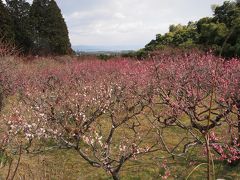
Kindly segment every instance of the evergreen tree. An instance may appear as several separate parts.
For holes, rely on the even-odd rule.
[[[26,53],[29,52],[30,49],[32,45],[31,38],[30,39],[31,35],[30,24],[29,26],[30,21],[29,16],[30,4],[24,0],[6,0],[8,10],[14,23],[15,40],[15,44]]]
[[[32,34],[34,45],[34,47],[35,53],[40,54],[66,54],[69,52],[70,48],[70,42],[69,40],[67,27],[63,17],[59,8],[54,0],[34,0],[30,11],[31,25],[33,36]]]
[[[29,13],[30,19],[31,29],[33,45],[33,53],[41,55],[50,53],[50,47],[48,35],[47,30],[49,29],[47,26],[47,7],[49,3],[49,0],[33,0],[32,7],[31,5],[30,11],[30,15]]]
[[[3,3],[2,0],[0,0],[0,38],[4,40],[5,41],[9,42],[14,43],[14,36],[13,23],[7,9],[6,8]]]
[[[50,47],[51,47],[51,51],[56,54],[67,54],[70,52],[71,46],[68,34],[68,31],[67,26],[61,13],[61,11],[58,6],[55,0],[51,0],[49,6],[48,5],[47,18],[48,32]]]

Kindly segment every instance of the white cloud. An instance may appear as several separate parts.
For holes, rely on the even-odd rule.
[[[212,15],[211,6],[213,4],[222,4],[224,0],[144,0],[71,0],[56,0],[58,3],[63,13],[69,29],[70,38],[73,45],[128,45],[132,44],[136,45],[143,46],[152,39],[155,38],[156,33],[164,33],[167,31],[170,24],[176,24],[180,23],[185,24],[189,21],[199,20],[199,18]]]
[[[119,12],[117,13],[115,13],[114,16],[115,17],[119,19],[125,19],[126,17],[126,16]]]
[[[85,8],[83,7],[75,11],[67,10],[62,12],[66,13],[66,20],[69,27],[71,40],[74,45],[80,44],[93,45],[121,45],[138,44],[143,46],[152,39],[155,38],[156,33],[164,33],[167,31],[170,24],[185,23],[195,20],[205,16],[209,16],[212,14],[210,4],[220,3],[224,0],[212,0],[212,2],[208,0],[196,1],[198,0],[120,0],[89,0],[89,3],[94,3],[91,5],[85,3]],[[64,4],[63,0],[59,0],[59,4]],[[84,0],[80,0],[79,7]],[[76,4],[76,0],[73,0]]]

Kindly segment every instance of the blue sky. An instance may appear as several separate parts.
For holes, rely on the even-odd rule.
[[[178,23],[185,24],[189,21],[194,21],[206,16],[212,16],[213,13],[211,9],[211,5],[216,4],[222,4],[225,0],[56,0],[61,9],[68,27],[72,45],[95,45],[135,47],[142,47],[153,38],[154,40],[156,33],[164,33],[168,31],[169,25]]]

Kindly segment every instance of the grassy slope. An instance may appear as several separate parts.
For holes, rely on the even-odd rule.
[[[38,155],[34,155],[23,156],[20,167],[17,174],[16,179],[47,179],[56,180],[60,179],[65,180],[65,179],[72,180],[79,179],[83,180],[92,179],[100,179],[104,180],[111,179],[109,175],[107,174],[101,169],[94,168],[89,165],[76,154],[76,152],[69,150],[68,151],[62,150],[55,150],[57,151],[48,152],[44,154]],[[137,160],[131,161],[125,165],[122,171],[121,175],[122,179],[126,180],[149,179],[160,179],[159,175],[163,173],[159,162],[156,158],[161,156],[156,154],[157,155],[140,158]],[[193,161],[181,159],[176,159],[176,161],[169,159],[168,162],[168,166],[170,167],[172,175],[174,175],[171,179],[184,179],[192,170],[197,164],[193,165],[188,162],[193,162]],[[240,179],[240,166],[231,167],[225,164],[219,162],[215,162],[215,169],[217,178],[232,179]],[[203,166],[196,171],[195,171],[189,179],[205,179],[205,167]],[[194,155],[190,157],[199,163],[205,160],[199,156]],[[7,169],[6,168],[0,171],[1,178],[2,180]]]

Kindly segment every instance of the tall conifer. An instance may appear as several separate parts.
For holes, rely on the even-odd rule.
[[[31,5],[30,12],[30,20],[32,36],[33,46],[33,53],[38,54],[49,54],[50,52],[50,46],[48,36],[47,30],[48,31],[46,19],[47,19],[47,7],[49,3],[49,0],[33,0],[32,7]]]
[[[40,54],[67,54],[70,50],[71,45],[69,40],[67,27],[63,17],[61,13],[61,11],[58,6],[54,0],[34,0],[32,5],[31,7],[30,14],[32,30],[32,34],[34,45],[35,53]]]
[[[29,16],[30,4],[24,0],[6,0],[7,6],[9,12],[14,25],[13,26],[15,34],[15,44],[20,48],[26,53],[29,52],[30,49],[32,45],[31,38],[31,33],[30,24],[29,26],[30,21]]]
[[[47,16],[47,24],[49,25],[48,28],[49,28],[48,33],[51,50],[53,53],[58,54],[65,54],[69,53],[71,48],[70,41],[69,39],[67,26],[61,13],[61,11],[58,6],[55,0],[51,0],[48,7]]]
[[[11,18],[8,12],[8,11],[2,1],[3,0],[0,0],[0,38],[4,40],[5,41],[9,42],[14,43],[14,36],[13,23]]]

